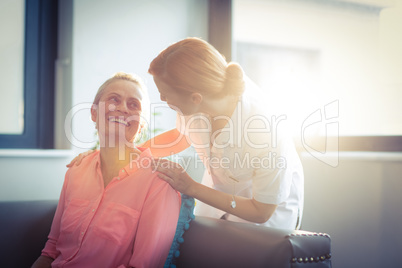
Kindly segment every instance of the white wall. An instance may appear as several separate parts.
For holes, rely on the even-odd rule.
[[[135,73],[143,77],[149,89],[151,101],[155,103],[160,103],[159,94],[152,80],[152,76],[147,73],[150,62],[163,49],[172,43],[189,36],[195,36],[207,38],[207,1],[183,0],[166,1],[162,0],[143,1],[123,0],[114,1],[106,0],[99,1],[89,0],[74,1],[73,50],[73,86],[74,90],[73,101],[74,106],[87,102],[91,103],[99,86],[115,72],[120,71]],[[94,124],[89,120],[89,110],[82,110],[76,114],[76,119],[73,124],[73,132],[75,138],[75,147],[85,147],[84,142],[94,141]],[[175,127],[174,120],[166,120],[160,121],[161,127],[169,129]],[[173,110],[165,109],[164,116],[174,116]]]
[[[399,256],[402,249],[402,230],[400,226],[402,219],[402,153],[341,152],[339,156],[339,164],[335,167],[330,166],[306,153],[301,154],[305,173],[305,208],[302,229],[330,234],[332,241],[333,266],[345,268],[364,267],[394,267],[399,261]],[[325,157],[338,157],[335,153],[334,155]]]
[[[66,165],[74,156],[73,151],[63,150],[0,150],[0,168],[1,172],[0,179],[0,201],[31,200],[39,200],[43,199],[50,200],[58,199],[64,178],[65,173],[67,170]]]
[[[72,63],[72,92],[68,94],[69,86],[63,87],[64,80],[57,82],[60,105],[71,105],[71,107],[58,108],[57,113],[63,114],[63,111],[72,111],[74,115],[72,120],[73,136],[72,143],[68,143],[72,150],[0,150],[0,184],[0,201],[7,200],[21,200],[58,199],[66,170],[65,165],[78,153],[86,150],[93,145],[95,129],[89,115],[89,109],[78,110],[86,103],[91,103],[99,86],[115,72],[120,71],[136,73],[144,78],[149,89],[151,101],[159,103],[159,96],[151,78],[147,73],[150,62],[160,51],[171,43],[189,36],[207,38],[207,1],[187,0],[174,0],[170,1],[158,0],[147,1],[139,0],[75,0],[73,4],[73,12],[72,59],[62,53],[58,54],[62,56],[61,70]],[[175,126],[174,120],[159,119],[159,124],[164,124],[163,128],[171,128]],[[69,134],[64,130],[56,129],[60,136],[56,140],[64,139]],[[164,115],[173,116],[172,112],[167,108]],[[65,117],[59,118],[62,123],[55,126],[63,127]],[[62,80],[63,74],[63,69],[58,78]],[[60,25],[68,30],[68,25]],[[65,7],[64,12],[69,9]]]
[[[339,133],[346,136],[379,135],[401,135],[402,127],[400,100],[402,96],[402,78],[400,74],[402,69],[402,12],[402,0],[387,1],[355,0],[338,1],[320,0],[311,1],[307,0],[234,0],[233,29],[233,41],[265,45],[269,47],[288,49],[294,52],[314,53],[316,59],[310,63],[313,70],[309,70],[302,58],[296,58],[291,52],[285,56],[280,53],[277,60],[259,57],[263,71],[259,83],[267,94],[267,102],[280,113],[287,113],[289,119],[294,120],[296,133],[300,133],[300,127],[305,119],[317,109],[336,100],[339,104]],[[356,5],[349,2],[359,2],[365,5]]]
[[[5,134],[22,134],[24,125],[23,118],[23,78],[24,58],[23,60],[25,26],[24,25],[24,14],[25,12],[24,1],[20,0],[0,0],[0,31],[1,35],[0,42],[0,71],[1,75],[0,86],[0,95],[3,101],[0,107],[0,133]],[[10,90],[11,87],[15,90]]]

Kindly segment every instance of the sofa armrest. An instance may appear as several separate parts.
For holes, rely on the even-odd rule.
[[[183,238],[184,242],[180,245],[180,255],[177,260],[177,267],[331,267],[330,242],[330,237],[325,234],[294,230],[287,230],[271,228],[263,226],[244,223],[231,222],[229,221],[197,216],[190,224],[189,229],[184,233]]]

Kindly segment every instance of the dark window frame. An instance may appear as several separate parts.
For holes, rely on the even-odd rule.
[[[54,148],[54,111],[55,63],[57,56],[57,30],[58,8],[58,1],[50,0],[25,0],[25,36],[23,86],[24,94],[24,130],[22,134],[18,135],[0,134],[0,148],[6,148],[49,149]]]

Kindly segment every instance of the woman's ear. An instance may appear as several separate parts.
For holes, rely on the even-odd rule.
[[[136,134],[134,138],[134,143],[138,143],[143,137],[141,136],[146,135],[146,128],[145,123],[140,121],[139,127]],[[137,145],[141,145],[143,144],[139,144]],[[144,141],[143,142],[144,144]]]
[[[142,123],[140,122],[137,132],[137,135],[140,135],[144,127],[144,123]]]
[[[91,117],[92,121],[96,123],[97,117],[97,106],[96,104],[92,104],[91,109]]]
[[[197,105],[201,103],[203,99],[203,96],[199,93],[193,92],[191,95],[191,100],[194,104],[198,104]]]

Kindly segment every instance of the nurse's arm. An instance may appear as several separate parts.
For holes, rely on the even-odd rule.
[[[251,199],[238,196],[234,196],[234,198],[236,205],[234,209],[231,205],[233,200],[233,196],[229,194],[213,189],[196,182],[189,187],[187,195],[191,196],[209,205],[241,218],[245,220],[257,223],[264,223],[269,220],[275,211],[278,205],[272,204],[267,204],[256,201],[254,198]]]
[[[187,142],[187,137],[176,129],[171,130],[167,131],[156,136],[138,146],[141,147],[150,148],[151,152],[154,157],[163,157],[178,153],[188,148],[191,144]]]
[[[238,196],[234,196],[234,200],[236,204],[234,208],[231,206],[233,199],[232,195],[208,187],[193,180],[183,168],[177,163],[164,159],[157,159],[152,164],[152,169],[159,172],[157,176],[169,183],[173,188],[182,193],[193,197],[204,203],[246,220],[257,223],[263,223],[269,220],[278,206],[274,204],[267,204],[259,202],[252,198],[246,198]]]

